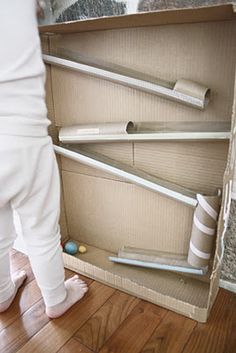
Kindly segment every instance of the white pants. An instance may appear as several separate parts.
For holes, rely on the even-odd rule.
[[[60,244],[60,232],[58,223],[59,219],[60,199],[60,182],[56,160],[53,149],[52,141],[50,137],[27,137],[0,135],[0,304],[8,299],[14,292],[15,288],[11,279],[9,255],[9,251],[16,236],[13,220],[13,210],[15,210],[19,216],[21,223],[23,236],[30,261],[36,280],[41,290],[46,306],[53,306],[63,301],[66,296],[66,290],[64,284],[64,270],[62,258],[62,250]]]

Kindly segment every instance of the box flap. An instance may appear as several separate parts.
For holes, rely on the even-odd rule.
[[[39,27],[40,33],[54,33],[58,34],[69,33],[73,33],[87,31],[101,30],[122,28],[135,27],[161,25],[169,24],[190,23],[212,21],[219,21],[232,20],[236,18],[233,4],[228,4],[224,5],[203,7],[193,9],[187,8],[183,9],[145,12],[128,15],[114,16],[109,17],[93,18],[82,20],[60,23],[49,25],[43,25]]]

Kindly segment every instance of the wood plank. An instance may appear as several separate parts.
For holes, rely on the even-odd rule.
[[[231,313],[231,326],[229,330],[228,331],[228,335],[226,341],[224,353],[235,353],[236,348],[236,294],[233,294],[229,300],[228,303],[228,309]]]
[[[41,352],[56,353],[93,314],[98,310],[100,306],[104,304],[115,291],[114,289],[95,282],[93,282],[90,287],[88,292],[84,298],[73,306],[67,313],[58,319],[52,320],[27,342],[17,353],[27,353],[37,352],[39,346]]]
[[[80,274],[81,273],[76,273],[68,269],[65,269],[65,280],[67,280],[67,279],[72,277],[76,274],[78,274],[80,279],[86,282],[88,286],[89,285],[94,281],[92,279]]]
[[[184,353],[197,353],[201,352],[208,353],[235,353],[236,341],[235,335],[236,317],[236,295],[221,289],[214,305],[207,324],[202,324],[198,323],[189,340],[183,352]]]
[[[8,326],[12,323],[31,307],[33,305],[38,301],[39,301],[41,297],[41,293],[37,285],[35,280],[33,280],[27,285],[20,288],[18,292],[14,301],[9,309],[5,312],[0,314],[0,331]]]
[[[117,329],[120,325],[130,313],[133,309],[133,308],[141,301],[127,294],[117,291],[116,291],[102,307],[89,319],[81,329],[77,331],[74,337],[87,347],[94,351],[98,351]]]
[[[5,328],[10,325],[16,320],[34,304],[41,299],[41,292],[36,282],[27,256],[19,252],[15,252],[11,257],[13,266],[12,267],[13,273],[20,270],[26,270],[27,274],[27,278],[25,284],[19,290],[14,301],[9,309],[4,313],[0,313],[0,332]],[[65,279],[72,277],[75,273],[69,270],[65,269]],[[81,279],[85,281],[89,286],[93,281],[85,276],[79,275]]]
[[[0,352],[9,353],[14,353],[22,346],[35,334],[46,324],[49,322],[49,319],[45,313],[45,308],[44,304],[43,299],[41,299],[14,322],[6,328],[0,331]]]
[[[29,271],[29,277],[32,278],[33,274],[28,256],[27,256],[24,254],[13,249],[10,252],[11,268],[12,272],[17,272],[15,271],[24,270]],[[75,275],[76,273],[70,270],[66,269],[65,270],[65,278],[67,279]],[[80,278],[88,283],[92,280],[87,277],[83,276],[78,273],[78,274]]]
[[[17,267],[19,267],[15,272],[19,271],[20,270],[25,270],[27,273],[27,278],[25,282],[25,286],[26,285],[30,282],[35,279],[31,266],[29,261],[22,267],[17,266],[15,263],[16,268]],[[76,273],[70,270],[66,269],[65,270],[65,280],[67,280],[69,278],[74,276],[75,274]],[[80,279],[84,280],[88,285],[92,283],[93,280],[78,273]],[[22,264],[21,261],[20,259],[20,264]]]
[[[71,338],[58,352],[59,353],[94,353],[75,339],[75,338]]]
[[[169,312],[165,317],[161,323],[157,328],[151,338],[144,347],[141,352],[144,353],[181,353],[185,345],[197,323],[190,319],[184,317],[173,312]]]
[[[10,317],[6,321],[6,325],[9,325],[0,331],[0,352],[3,351],[6,353],[14,352],[22,346],[35,334],[47,323],[49,322],[49,318],[45,315],[45,307],[42,297],[37,303],[32,306],[25,312],[20,317],[20,312],[18,318],[14,317],[14,315]],[[29,282],[34,279],[34,276],[30,266],[29,261],[28,264],[22,268],[26,270],[28,275],[27,280]],[[65,272],[65,279],[69,278],[74,275],[74,272],[66,269]],[[84,276],[80,276],[88,285],[92,283],[92,280]],[[9,322],[15,319],[10,325]],[[8,317],[9,315],[5,315]]]
[[[27,283],[28,283],[34,278],[34,274],[33,274],[28,256],[24,254],[13,249],[10,253],[11,267],[12,273],[16,272],[20,270],[26,270],[28,278],[26,282]],[[65,269],[65,279],[67,279],[75,275],[76,273],[67,269]],[[91,283],[92,280],[78,273],[79,277],[87,283]]]
[[[236,295],[221,289],[210,316],[207,324],[200,324],[187,318],[125,294],[81,276],[90,286],[88,294],[61,318],[54,320],[49,320],[45,313],[44,303],[31,271],[29,261],[22,268],[26,269],[29,275],[29,281],[24,290],[22,288],[11,308],[7,312],[0,315],[0,352],[9,353],[17,352],[26,353],[38,352],[57,353],[67,353],[71,352],[90,353],[146,353],[235,353],[236,341]],[[20,270],[20,266],[25,260],[21,254],[15,257],[15,264]],[[74,272],[65,269],[66,278],[73,276]]]
[[[119,353],[123,352],[128,353],[139,353],[148,340],[151,336],[156,328],[160,323],[163,318],[166,314],[167,310],[161,308],[153,304],[142,301],[133,309],[131,313],[116,332],[105,344],[99,352],[100,353]]]

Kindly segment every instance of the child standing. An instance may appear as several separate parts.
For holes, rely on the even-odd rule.
[[[16,236],[13,221],[13,209],[18,213],[21,223],[23,235],[32,268],[37,282],[41,290],[45,304],[47,315],[52,318],[59,317],[75,303],[84,296],[88,289],[86,284],[77,275],[64,282],[64,272],[60,242],[59,216],[60,202],[60,183],[58,169],[51,139],[48,135],[47,129],[49,124],[45,102],[45,70],[42,59],[36,16],[36,0],[11,0],[0,2],[0,138],[0,312],[6,311],[13,301],[18,289],[24,282],[26,274],[23,270],[11,276],[10,269],[9,251]]]

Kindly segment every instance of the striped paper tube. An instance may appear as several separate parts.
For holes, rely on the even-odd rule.
[[[213,245],[215,238],[217,222],[221,199],[220,195],[216,196],[206,196],[199,194],[197,194],[198,205],[197,206],[194,213],[192,231],[188,255],[188,263],[192,266],[200,268],[207,267],[210,259]]]

